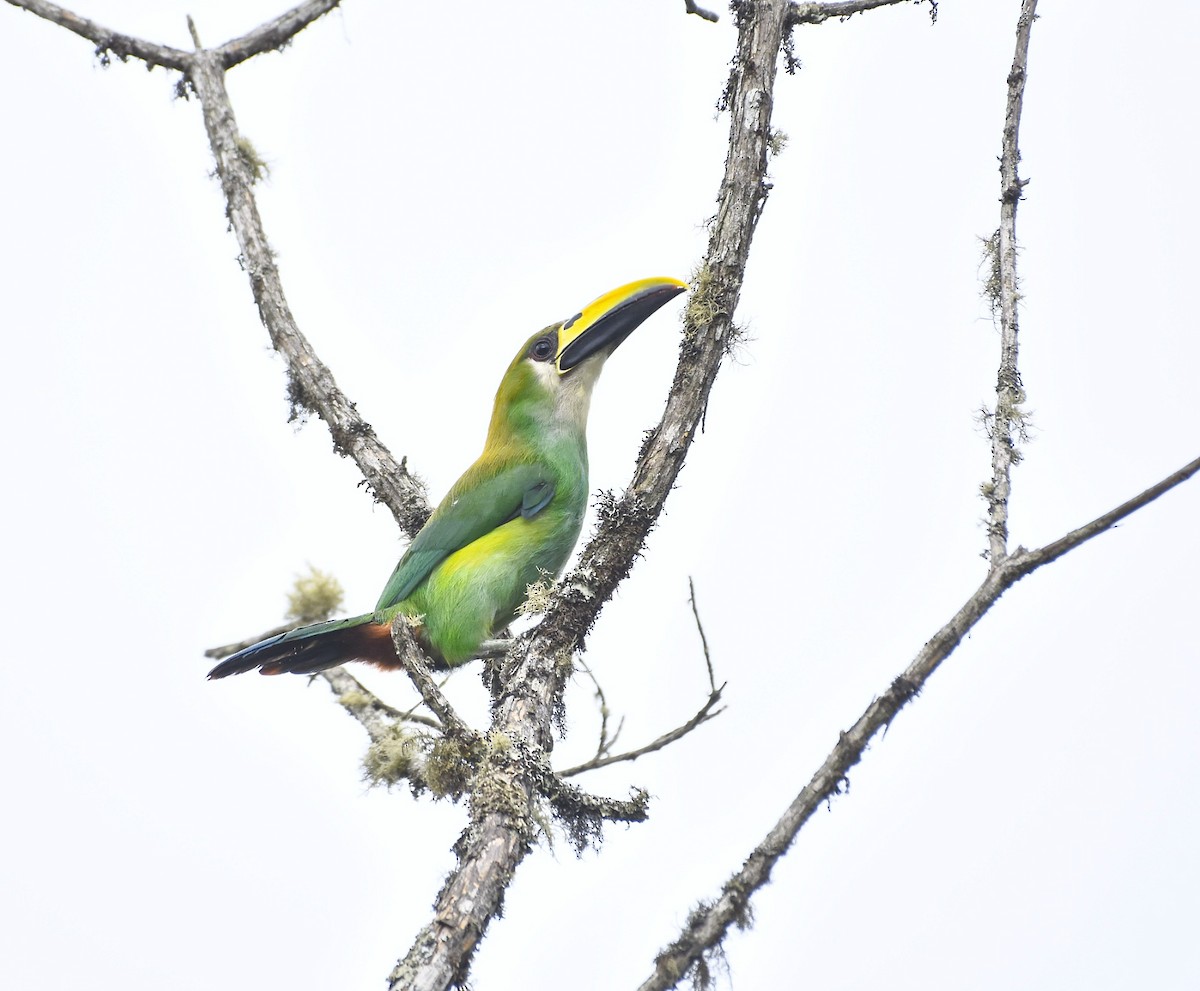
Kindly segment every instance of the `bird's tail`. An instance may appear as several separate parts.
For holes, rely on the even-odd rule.
[[[373,613],[347,619],[328,621],[286,632],[262,641],[235,653],[213,668],[207,675],[210,680],[259,669],[262,674],[278,674],[282,673],[311,674],[354,660],[365,661],[383,667],[395,667],[399,663],[392,643],[390,624],[379,622]]]

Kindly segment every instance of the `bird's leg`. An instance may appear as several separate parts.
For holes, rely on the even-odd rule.
[[[502,657],[507,653],[513,642],[513,638],[485,639],[480,645],[475,655],[479,658],[495,658]]]

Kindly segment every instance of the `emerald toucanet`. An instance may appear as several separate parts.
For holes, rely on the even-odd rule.
[[[372,613],[300,628],[265,640],[232,655],[210,671],[210,680],[258,668],[263,674],[312,673],[355,659],[393,668],[398,664],[389,626],[399,613],[413,618],[417,638],[438,666],[454,667],[478,655],[486,642],[513,620],[532,583],[560,574],[580,534],[588,493],[588,468],[585,431],[592,391],[605,360],[643,321],[687,286],[674,278],[649,278],[614,289],[567,320],[550,326],[526,341],[500,382],[483,453],[449,491],[397,564]]]

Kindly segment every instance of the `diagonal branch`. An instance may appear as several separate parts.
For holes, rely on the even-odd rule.
[[[340,5],[341,0],[306,0],[289,11],[261,25],[241,37],[228,41],[214,50],[224,68],[228,69],[258,54],[286,47],[299,32],[316,20]]]
[[[400,711],[384,702],[341,666],[319,672],[318,676],[327,682],[337,701],[347,712],[362,725],[372,743],[377,744],[393,738],[397,726],[403,723],[415,723],[440,731],[444,728],[438,720],[417,713]]]
[[[192,56],[189,52],[157,44],[129,35],[114,31],[46,0],[6,0],[10,4],[29,11],[95,43],[97,53],[103,61],[108,53],[114,54],[123,61],[131,57],[145,61],[148,65],[184,71],[188,68]]]
[[[259,314],[274,346],[288,364],[289,396],[295,411],[314,411],[327,423],[337,453],[354,458],[374,496],[391,510],[402,530],[414,536],[428,517],[428,502],[423,485],[409,474],[404,460],[397,462],[337,385],[333,377],[299,329],[285,297],[279,272],[261,222],[252,188],[255,181],[255,161],[237,127],[236,120],[225,86],[221,57],[211,50],[199,50],[194,54],[187,74],[200,100],[205,124],[227,206],[227,214],[241,250],[241,262],[248,276]]]
[[[768,881],[773,867],[791,845],[802,827],[819,807],[843,791],[849,770],[860,761],[871,739],[889,724],[900,710],[919,693],[934,672],[1008,588],[1038,568],[1063,556],[1200,471],[1200,457],[1116,508],[1045,546],[1032,551],[1020,550],[991,567],[983,583],[946,624],[935,633],[901,675],[871,703],[850,729],[842,734],[828,757],[737,872],[725,883],[719,896],[693,912],[679,937],[656,957],[654,972],[638,991],[663,991],[674,986],[723,940],[730,927],[745,919],[752,895]]]
[[[1021,408],[1025,395],[1018,367],[1018,295],[1016,265],[1016,211],[1027,180],[1020,180],[1018,173],[1019,154],[1018,136],[1026,75],[1029,39],[1038,0],[1024,0],[1018,22],[1016,50],[1009,77],[1001,161],[1001,221],[994,249],[997,254],[1001,355],[996,387],[997,401],[990,425],[993,470],[991,482],[984,488],[988,504],[989,559],[995,568],[1007,554],[1009,506],[1012,467],[1019,461],[1018,441],[1024,439],[1025,423]]]
[[[95,42],[100,55],[111,52],[123,59],[133,56],[155,65],[182,71],[200,100],[205,124],[226,203],[226,213],[241,250],[240,262],[247,274],[258,311],[276,350],[285,358],[288,370],[288,392],[295,417],[312,411],[327,423],[337,454],[353,457],[374,497],[388,507],[404,532],[414,536],[430,514],[424,485],[408,472],[405,460],[397,461],[341,390],[298,327],[283,292],[281,279],[252,194],[259,166],[250,143],[240,135],[224,82],[224,70],[258,53],[283,46],[303,28],[338,5],[341,0],[307,0],[281,16],[214,50],[198,48],[194,53],[158,45],[104,27],[45,0],[7,0],[12,3]]]
[[[440,721],[446,736],[468,742],[473,741],[477,735],[451,705],[434,680],[413,636],[409,618],[399,614],[392,622],[391,631],[392,640],[397,654],[405,671],[428,707]]]

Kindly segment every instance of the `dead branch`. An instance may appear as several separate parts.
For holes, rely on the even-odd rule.
[[[327,423],[336,452],[354,458],[374,496],[389,508],[403,531],[414,536],[428,517],[429,507],[423,485],[409,474],[405,460],[397,462],[339,387],[299,329],[287,303],[275,259],[264,232],[252,189],[256,178],[254,164],[247,155],[226,90],[220,56],[213,51],[199,50],[193,56],[187,74],[200,100],[206,127],[227,206],[227,213],[242,252],[242,264],[247,273],[260,316],[276,349],[288,364],[289,394],[295,414],[313,410]]]
[[[858,763],[872,738],[889,724],[900,710],[920,692],[932,674],[1008,588],[1037,569],[1077,547],[1199,472],[1200,457],[1107,513],[1034,551],[1019,550],[991,567],[982,585],[925,645],[910,664],[869,706],[849,730],[841,734],[831,753],[737,872],[726,882],[717,898],[693,911],[681,935],[656,957],[654,972],[638,991],[662,991],[672,988],[724,938],[730,927],[745,917],[752,895],[769,880],[772,868],[790,846],[801,828],[821,805],[843,791],[849,770]]]
[[[608,734],[608,720],[610,712],[606,697],[600,684],[594,673],[582,658],[577,658],[575,662],[576,666],[583,671],[592,682],[595,688],[595,693],[599,703],[601,720],[597,749],[593,759],[598,759],[607,756],[619,737],[624,725],[624,718],[620,720],[616,730],[610,738]]]
[[[689,592],[689,600],[700,638],[710,684],[710,691],[715,694],[719,691],[715,685],[714,672],[707,640],[699,614],[695,596],[694,580],[689,576],[688,580]]]
[[[559,777],[566,778],[591,770],[617,763],[635,760],[642,756],[662,749],[686,735],[703,723],[723,712],[724,708],[712,711],[714,706],[721,700],[725,684],[719,687],[715,687],[699,711],[685,723],[663,735],[643,747],[616,755],[606,755],[598,754],[586,762],[558,772]]]
[[[105,63],[111,54],[124,61],[131,57],[145,61],[147,65],[185,71],[190,63],[191,53],[170,47],[157,44],[112,30],[46,0],[7,0],[10,4],[29,11],[95,43],[97,56]]]
[[[880,7],[908,1],[910,0],[843,0],[843,2],[820,3],[816,2],[794,2],[790,4],[787,16],[787,24],[789,28],[803,24],[814,25],[823,23],[832,18],[845,19],[855,14]],[[936,21],[937,11],[937,0],[931,0],[931,17]],[[924,0],[915,0],[918,4]]]
[[[1008,90],[1001,154],[1001,219],[995,249],[997,253],[1001,353],[996,388],[996,408],[989,421],[992,450],[992,480],[984,489],[988,505],[989,558],[994,568],[1005,558],[1007,547],[1011,470],[1020,458],[1017,443],[1025,437],[1025,421],[1021,405],[1026,398],[1018,366],[1018,286],[1016,268],[1016,211],[1027,180],[1021,180],[1017,172],[1019,160],[1018,135],[1025,83],[1029,40],[1038,0],[1024,0],[1018,22],[1016,50],[1008,81]]]
[[[616,586],[629,571],[676,480],[704,412],[711,388],[734,333],[733,320],[749,248],[769,189],[766,171],[772,97],[787,5],[781,0],[739,6],[737,52],[727,101],[730,114],[730,145],[715,218],[703,267],[703,294],[694,289],[687,309],[680,357],[664,415],[644,444],[630,485],[622,497],[601,507],[601,524],[583,551],[579,565],[558,588],[539,628],[517,641],[509,654],[513,673],[504,684],[494,709],[493,730],[524,746],[548,752],[573,649],[581,643]],[[422,929],[409,952],[390,976],[389,988],[436,989],[464,979],[479,939],[500,909],[507,881],[530,848],[533,836],[529,824],[536,797],[536,782],[519,770],[503,777],[511,802],[504,811],[473,804],[470,823],[455,848],[459,860],[435,904],[433,921]]]
[[[432,677],[421,651],[414,638],[408,617],[399,614],[392,623],[391,630],[393,644],[404,669],[425,703],[440,721],[445,735],[468,743],[477,739],[478,735],[456,712]]]
[[[314,676],[323,678],[329,685],[339,705],[362,725],[372,743],[377,744],[394,736],[397,727],[403,723],[417,723],[441,732],[443,725],[436,719],[412,712],[404,712],[385,703],[356,679],[342,665],[334,668],[325,670]]]
[[[310,24],[340,5],[341,0],[307,0],[287,12],[259,26],[247,34],[224,43],[214,50],[224,68],[228,69],[258,54],[274,50],[281,50],[288,45],[297,34]]]

